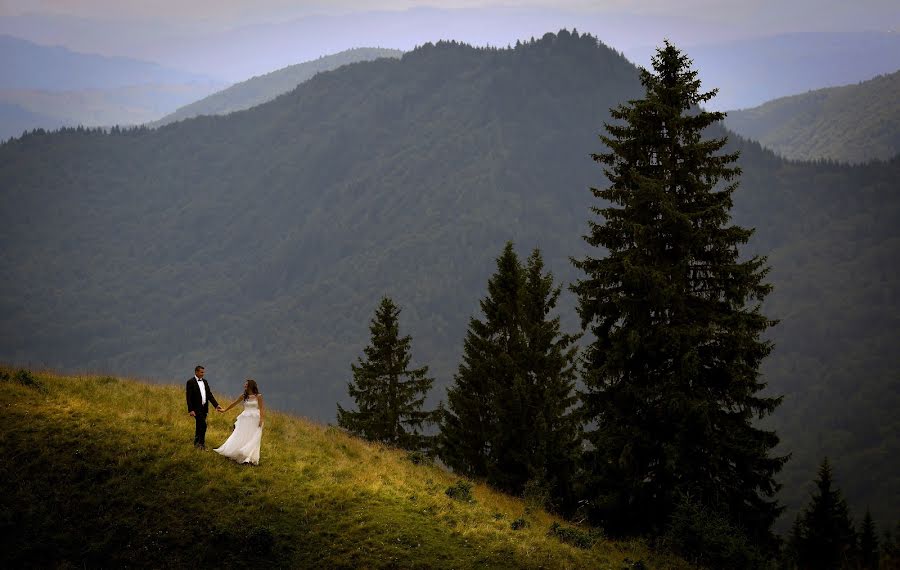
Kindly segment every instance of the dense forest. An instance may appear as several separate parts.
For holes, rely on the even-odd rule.
[[[201,115],[221,115],[259,105],[293,89],[319,72],[332,70],[346,64],[386,57],[399,58],[403,51],[383,48],[355,48],[306,62],[293,65],[243,81],[184,106],[154,122],[153,127]]]
[[[547,270],[566,285],[579,277],[568,259],[584,256],[592,188],[605,185],[601,169],[591,160],[611,108],[642,94],[635,66],[593,38],[563,31],[507,49],[477,49],[451,42],[425,45],[400,58],[353,64],[317,76],[269,103],[223,117],[201,117],[156,129],[39,131],[0,146],[3,281],[0,285],[0,358],[17,364],[129,374],[169,382],[187,377],[195,364],[204,363],[215,390],[235,392],[247,376],[258,378],[271,406],[333,421],[336,401],[349,406],[346,388],[353,363],[366,344],[371,311],[386,293],[403,308],[404,333],[413,335],[415,366],[427,365],[435,383],[431,404],[442,398],[461,357],[468,318],[475,316],[496,256],[508,239],[522,252],[540,246]],[[740,151],[741,185],[735,193],[734,221],[756,230],[744,254],[767,254],[774,288],[765,305],[766,314],[781,321],[768,333],[776,346],[762,368],[771,393],[786,399],[765,425],[782,436],[779,451],[794,454],[780,475],[789,516],[808,500],[811,476],[824,455],[830,456],[857,518],[868,504],[877,521],[888,523],[898,510],[898,355],[895,348],[898,325],[899,159],[856,166],[789,162],[733,134],[727,150]],[[572,295],[564,287],[558,307],[565,333],[579,328]],[[725,135],[721,126],[712,126],[710,135]]]
[[[745,137],[758,141],[781,156],[796,160],[813,160],[824,159],[848,163],[860,163],[876,159],[889,160],[900,153],[900,71],[857,84],[817,90],[802,94],[777,99],[754,108],[730,111],[725,121],[727,127]]]

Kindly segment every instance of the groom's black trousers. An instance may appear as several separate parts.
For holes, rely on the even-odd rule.
[[[195,431],[194,446],[205,447],[205,436],[207,428],[207,414],[196,413],[195,418],[196,426]]]

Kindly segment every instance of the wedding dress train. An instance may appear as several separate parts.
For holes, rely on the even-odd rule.
[[[260,417],[259,402],[254,398],[244,401],[244,410],[236,417],[233,434],[218,448],[213,450],[240,463],[259,464],[262,429],[259,425]]]

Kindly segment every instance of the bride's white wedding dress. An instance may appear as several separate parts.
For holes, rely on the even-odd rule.
[[[236,417],[233,434],[218,448],[213,450],[240,463],[259,464],[261,437],[263,428],[259,426],[260,417],[259,404],[256,398],[244,401],[244,410]]]

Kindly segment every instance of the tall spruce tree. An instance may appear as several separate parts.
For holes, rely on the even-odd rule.
[[[427,377],[428,366],[413,369],[409,368],[411,357],[411,336],[399,337],[399,316],[401,309],[386,295],[381,301],[371,322],[371,344],[364,349],[366,359],[358,358],[358,364],[351,364],[353,379],[348,385],[349,393],[355,400],[358,411],[346,411],[338,404],[338,424],[351,432],[368,439],[412,450],[427,449],[430,445],[430,438],[421,434],[423,424],[436,422],[438,413],[434,411],[423,411],[422,407],[426,396],[433,383],[433,378]]]
[[[497,272],[488,280],[488,296],[479,303],[485,319],[472,318],[464,343],[463,360],[448,392],[447,405],[442,418],[440,456],[455,471],[474,477],[484,478],[495,487],[515,493],[522,492],[529,481],[546,487],[562,508],[571,496],[570,488],[579,442],[579,419],[572,409],[575,403],[574,384],[576,350],[573,336],[560,333],[559,317],[549,318],[560,293],[550,273],[544,274],[540,252],[535,250],[523,269],[511,243],[507,243],[497,262]]]
[[[879,564],[879,543],[875,524],[869,509],[867,508],[860,533],[859,548],[859,553],[860,567],[864,570],[878,570]]]
[[[808,506],[802,516],[803,537],[800,550],[800,565],[801,569],[818,570],[840,569],[850,567],[855,558],[856,544],[856,536],[846,503],[839,488],[835,485],[830,464],[826,456],[819,468],[816,489]]]
[[[721,153],[727,139],[704,139],[703,130],[723,119],[725,114],[702,111],[698,106],[714,97],[715,91],[704,93],[687,57],[667,42],[652,58],[654,73],[642,69],[641,78],[647,96],[610,110],[617,124],[605,124],[608,135],[600,137],[610,151],[592,156],[603,165],[610,186],[591,190],[602,202],[591,210],[605,219],[591,222],[586,242],[605,251],[603,256],[572,261],[586,276],[574,284],[582,325],[596,336],[583,358],[585,419],[595,426],[586,436],[591,446],[585,457],[587,475],[584,484],[596,518],[612,533],[659,533],[665,526],[678,496],[687,495],[708,509],[725,515],[755,543],[774,544],[771,525],[782,509],[773,497],[779,488],[773,477],[788,459],[770,454],[778,442],[777,434],[754,427],[753,421],[773,412],[782,398],[761,396],[760,362],[772,351],[772,344],[760,337],[775,322],[762,314],[759,306],[772,287],[763,281],[768,271],[763,256],[740,261],[738,246],[747,242],[753,230],[729,224],[732,195],[738,185],[737,153]]]

